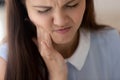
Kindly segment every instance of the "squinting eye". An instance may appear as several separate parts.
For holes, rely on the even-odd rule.
[[[68,7],[72,8],[76,7],[79,3],[75,3],[77,4],[72,5],[74,4],[70,5],[71,4],[65,6]]]
[[[46,13],[50,11],[52,9],[50,8],[42,10],[40,10],[36,11],[39,13]]]

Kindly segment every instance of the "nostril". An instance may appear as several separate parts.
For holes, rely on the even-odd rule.
[[[57,26],[64,26],[68,24],[69,20],[67,17],[63,16],[56,16],[58,17],[54,17],[53,20],[53,24]]]

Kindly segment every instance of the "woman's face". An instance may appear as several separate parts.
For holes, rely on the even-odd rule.
[[[86,6],[85,0],[26,0],[26,8],[28,12],[28,15],[30,19],[36,27],[41,27],[49,33],[54,43],[59,44],[65,44],[71,42],[75,37],[82,21],[85,9],[85,4]]]

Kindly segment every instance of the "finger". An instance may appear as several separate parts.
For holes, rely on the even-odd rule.
[[[48,59],[50,55],[49,55],[51,51],[55,51],[52,44],[52,40],[49,33],[42,27],[38,26],[40,27],[37,27],[38,43],[40,47],[39,48],[41,49],[39,49],[42,56],[44,56],[48,57]],[[44,45],[41,44],[42,42],[43,44]],[[55,52],[51,53],[54,54],[54,53]],[[47,55],[45,55],[45,54],[46,54]]]
[[[38,26],[37,29],[37,38],[39,51],[41,51],[41,41],[45,41],[45,37],[43,29],[42,30],[41,26]]]
[[[41,44],[41,55],[43,59],[44,60],[47,67],[49,71],[49,72],[53,71],[53,68],[51,67],[55,66],[56,61],[54,55],[54,53],[53,55],[47,46],[47,44],[44,44],[46,43],[42,41]]]
[[[41,32],[39,33],[41,37],[40,38],[40,42],[43,41],[44,41],[48,44],[46,45],[50,47],[53,48],[52,41],[50,34],[49,32],[48,34],[48,31],[42,27],[38,27],[40,28],[37,30]]]
[[[56,50],[51,50],[51,49],[49,49],[49,47],[47,45],[44,41],[41,42],[42,48],[41,48],[41,51],[42,52],[41,55],[42,55],[42,57],[43,57],[44,61],[45,61],[46,65],[50,73],[53,75],[56,75],[57,74],[56,72],[61,73],[61,72],[64,72],[64,71],[67,72],[66,70],[68,70],[66,69],[66,65],[65,62],[62,56],[61,55],[59,55],[59,53]],[[55,72],[55,71],[57,71]]]
[[[40,46],[39,42],[41,42],[41,39],[40,41],[41,37],[41,32],[40,34],[41,30],[40,32],[39,27],[37,27],[37,36],[38,48],[40,48]]]
[[[45,41],[47,44],[47,46],[53,48],[52,41],[50,34],[47,32],[45,32]]]
[[[64,61],[65,63],[64,59],[60,53],[58,52],[53,48],[48,47],[46,43],[47,42],[42,41],[41,44],[41,56],[43,56],[44,60],[45,58],[47,62],[53,61],[61,63],[61,61]]]
[[[52,54],[52,50],[49,49],[47,45],[44,41],[41,41],[41,56],[42,56],[47,59],[51,59],[52,61],[53,57],[53,55],[54,51]]]
[[[57,53],[55,51],[53,51],[48,48],[47,44],[43,41],[41,42],[41,45],[42,47],[41,47],[41,55],[43,59],[45,61],[45,63],[50,73],[52,73],[53,74],[54,73],[54,69],[56,69],[56,65],[59,66],[61,63],[59,63],[60,61],[56,60],[60,58],[56,58],[57,56],[55,56]],[[55,52],[56,54],[54,54]],[[59,68],[59,67],[58,68]]]

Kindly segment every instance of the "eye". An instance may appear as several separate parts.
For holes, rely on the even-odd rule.
[[[79,3],[75,3],[77,4],[69,4],[65,6],[71,8],[77,7]]]
[[[50,11],[52,9],[50,8],[46,8],[44,9],[40,9],[36,11],[39,13],[46,13]]]

